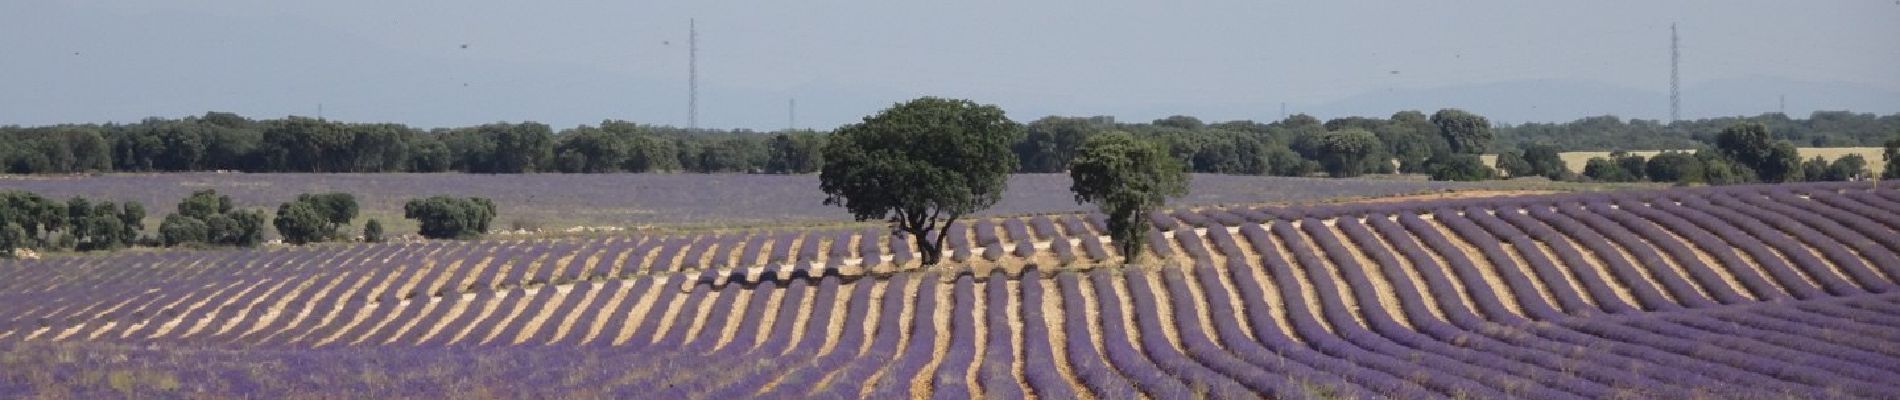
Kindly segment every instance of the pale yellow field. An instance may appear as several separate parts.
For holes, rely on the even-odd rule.
[[[1858,154],[1867,160],[1867,167],[1869,171],[1877,173],[1883,170],[1886,162],[1881,159],[1883,149],[1879,147],[1809,148],[1799,148],[1799,153],[1805,161],[1819,155],[1830,162],[1835,159],[1850,154]],[[1596,157],[1608,157],[1609,151],[1583,151],[1581,152],[1568,152],[1560,153],[1560,157],[1571,171],[1581,173],[1589,159]],[[1635,150],[1629,152],[1636,155],[1651,157],[1663,151],[1661,150]],[[1694,150],[1682,150],[1692,152]]]

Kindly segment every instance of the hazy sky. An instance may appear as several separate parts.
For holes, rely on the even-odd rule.
[[[1210,119],[1278,119],[1282,101],[1298,113],[1387,115],[1396,110],[1366,101],[1390,93],[1391,107],[1429,109],[1466,105],[1508,121],[1566,119],[1608,111],[1655,119],[1667,114],[1670,22],[1682,29],[1684,86],[1758,80],[1832,85],[1789,103],[1877,109],[1900,102],[1900,1],[1623,1],[1547,2],[987,1],[893,2],[833,1],[554,1],[254,0],[82,1],[6,0],[0,11],[0,124],[113,121],[231,111],[255,117],[317,114],[351,121],[392,121],[427,127],[536,119],[560,128],[612,118],[678,126],[686,124],[687,20],[699,21],[700,126],[770,130],[788,126],[787,99],[797,98],[797,126],[827,129],[920,94],[959,97],[1000,105],[1021,121],[1045,115],[1113,115],[1133,121],[1184,113]],[[1536,112],[1434,99],[1442,89],[1501,87],[1506,96],[1561,97],[1563,93],[1536,93],[1539,87],[1594,87],[1609,106]],[[1738,113],[1685,94],[1687,117]],[[1872,100],[1832,101],[1830,94],[1845,90]]]

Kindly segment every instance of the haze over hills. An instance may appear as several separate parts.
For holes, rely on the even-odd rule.
[[[1192,29],[1128,36],[1093,24],[1069,25],[1047,37],[1021,37],[1050,29],[999,21],[965,37],[935,37],[931,32],[984,27],[983,17],[960,11],[929,21],[852,19],[903,14],[901,10],[812,10],[781,5],[807,20],[786,25],[766,10],[726,15],[668,5],[603,23],[591,7],[552,7],[498,32],[485,31],[505,18],[501,6],[408,15],[404,5],[340,6],[282,10],[207,2],[173,7],[27,2],[0,5],[0,88],[0,124],[35,125],[76,122],[128,122],[151,116],[179,117],[217,110],[258,117],[318,114],[339,120],[400,122],[420,127],[464,126],[501,120],[543,122],[559,128],[617,118],[652,124],[686,125],[684,19],[699,15],[707,43],[700,54],[700,119],[702,127],[777,130],[790,124],[786,100],[797,98],[797,127],[827,130],[903,100],[925,95],[960,97],[1000,105],[1019,121],[1050,115],[1113,115],[1124,121],[1146,121],[1180,113],[1211,121],[1280,119],[1280,106],[1325,118],[1350,115],[1387,116],[1398,110],[1463,107],[1499,122],[1561,122],[1601,114],[1647,119],[1667,118],[1667,52],[1657,46],[1666,37],[1669,19],[1550,27],[1474,26],[1460,32],[1421,32],[1416,25],[1442,10],[1383,9],[1363,17],[1418,36],[1419,43],[1363,44],[1349,38],[1306,42],[1262,41],[1316,23],[1296,18],[1275,29],[1235,18],[1253,12],[1279,19],[1299,10],[1261,10],[1215,4],[1178,16],[1081,10],[1105,25],[1177,17],[1206,22]],[[1787,113],[1799,117],[1815,110],[1900,113],[1900,85],[1868,72],[1900,57],[1850,42],[1791,49],[1773,37],[1724,38],[1738,29],[1689,13],[1673,16],[1694,27],[1691,58],[1684,63],[1683,118],[1748,115],[1777,110],[1776,96],[1787,95]],[[1894,28],[1844,23],[1787,40],[1824,41],[1843,36],[1876,37]],[[1762,48],[1775,48],[1762,63],[1739,62]],[[1589,30],[1589,40],[1549,43],[1576,34],[1565,30]],[[1028,14],[1058,12],[1035,6],[1013,6]],[[1497,30],[1524,34],[1507,40],[1486,36]],[[1510,5],[1494,5],[1498,12],[1524,13]],[[1749,12],[1795,12],[1763,6]]]

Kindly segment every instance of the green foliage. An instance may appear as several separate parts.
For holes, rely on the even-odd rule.
[[[206,243],[209,236],[207,223],[202,220],[181,214],[170,214],[164,219],[159,228],[160,237],[164,246],[171,247],[196,243]]]
[[[816,172],[822,164],[822,152],[826,137],[816,133],[808,131],[796,133],[781,134],[774,137],[769,144],[769,156],[764,167],[765,173],[786,174],[800,174]]]
[[[1355,177],[1361,175],[1368,167],[1367,163],[1372,160],[1372,156],[1383,147],[1373,132],[1360,128],[1346,128],[1341,130],[1328,132],[1320,136],[1319,143],[1320,163],[1331,177]]]
[[[437,239],[471,239],[480,237],[488,231],[497,211],[493,202],[485,198],[463,198],[444,196],[434,196],[427,198],[411,200],[404,205],[405,218],[417,220],[420,226],[419,234],[426,238]]]
[[[1440,134],[1447,142],[1452,153],[1467,154],[1481,154],[1487,151],[1494,137],[1489,121],[1485,118],[1459,109],[1442,109],[1431,116],[1430,121],[1437,126]]]
[[[945,229],[958,218],[995,205],[1006,188],[1008,175],[1018,164],[1009,146],[1024,135],[1024,127],[1008,119],[999,107],[962,100],[925,97],[894,105],[857,123],[838,128],[824,148],[820,181],[826,204],[844,206],[857,220],[888,219],[900,230],[910,233],[916,241],[924,264],[931,265],[940,261]],[[937,233],[934,241],[926,239],[934,229]]]
[[[1871,176],[1865,158],[1857,154],[1847,154],[1836,159],[1823,170],[1819,178],[1809,175],[1809,180],[1834,181],[1847,181]]]
[[[372,218],[365,222],[362,234],[364,243],[383,243],[385,240],[383,228],[382,224],[376,219]]]
[[[342,238],[344,234],[343,230],[357,215],[359,207],[353,195],[346,193],[334,192],[319,194],[302,194],[291,202],[283,203],[278,209],[273,224],[285,242],[299,245]]]
[[[1800,180],[1802,176],[1801,161],[1797,150],[1792,143],[1786,140],[1775,140],[1764,124],[1752,122],[1736,124],[1725,129],[1717,136],[1716,147],[1724,157],[1752,170],[1760,181],[1774,183]]]
[[[1573,175],[1562,159],[1559,150],[1556,146],[1537,144],[1523,146],[1522,159],[1529,167],[1530,174],[1542,176],[1552,180],[1563,180]]]
[[[1106,216],[1109,233],[1128,262],[1133,262],[1142,249],[1142,236],[1150,227],[1149,215],[1154,208],[1164,205],[1168,198],[1187,195],[1189,178],[1175,159],[1169,156],[1161,146],[1122,132],[1113,132],[1094,136],[1082,147],[1069,168],[1072,181],[1071,189],[1078,203],[1095,203]],[[1371,133],[1355,129],[1369,138]]]
[[[1721,151],[1699,151],[1695,153],[1695,157],[1700,160],[1703,167],[1703,181],[1711,185],[1723,185],[1747,183],[1756,181],[1756,174],[1753,169],[1729,159]]]
[[[273,223],[279,234],[286,243],[298,245],[328,240],[334,232],[321,213],[315,206],[307,202],[293,201],[280,205]]]
[[[1505,173],[1512,177],[1538,176],[1535,170],[1529,162],[1525,160],[1520,152],[1514,151],[1506,151],[1498,154],[1495,165],[1496,169]]]
[[[219,194],[213,189],[195,191],[177,205],[177,213],[184,216],[204,220],[213,215],[228,213],[233,209],[233,204],[230,198]]]
[[[243,247],[253,247],[261,243],[266,218],[261,211],[235,209],[230,198],[213,190],[201,190],[193,193],[177,205],[178,212],[167,216],[159,228],[161,242],[167,247],[191,244],[224,245]]]
[[[1644,167],[1645,174],[1650,180],[1660,182],[1673,182],[1685,184],[1691,183],[1704,182],[1704,166],[1703,162],[1690,153],[1670,151],[1660,153],[1648,160]]]
[[[1896,134],[1895,138],[1886,142],[1884,146],[1882,158],[1886,163],[1882,175],[1883,179],[1900,179],[1900,134]]]
[[[1050,116],[1027,124],[1025,139],[1012,147],[1020,162],[1018,172],[1043,173],[1061,172],[1065,169],[1087,139],[1101,130],[1101,124],[1096,119]]]
[[[1496,171],[1485,165],[1477,155],[1471,154],[1462,154],[1440,153],[1425,161],[1425,167],[1429,172],[1432,180],[1439,181],[1479,181],[1496,179]]]
[[[12,257],[16,256],[15,252],[19,249],[33,247],[32,238],[24,228],[18,224],[9,221],[0,224],[0,256],[8,257]]]

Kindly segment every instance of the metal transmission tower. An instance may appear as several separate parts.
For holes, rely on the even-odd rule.
[[[695,19],[689,19],[689,99],[688,122],[687,124],[689,129],[697,129],[697,75],[696,64],[697,46],[696,23]]]
[[[1670,87],[1670,120],[1672,123],[1680,119],[1679,64],[1680,59],[1679,42],[1679,38],[1677,32],[1676,24],[1672,23],[1671,28],[1671,64]]]

